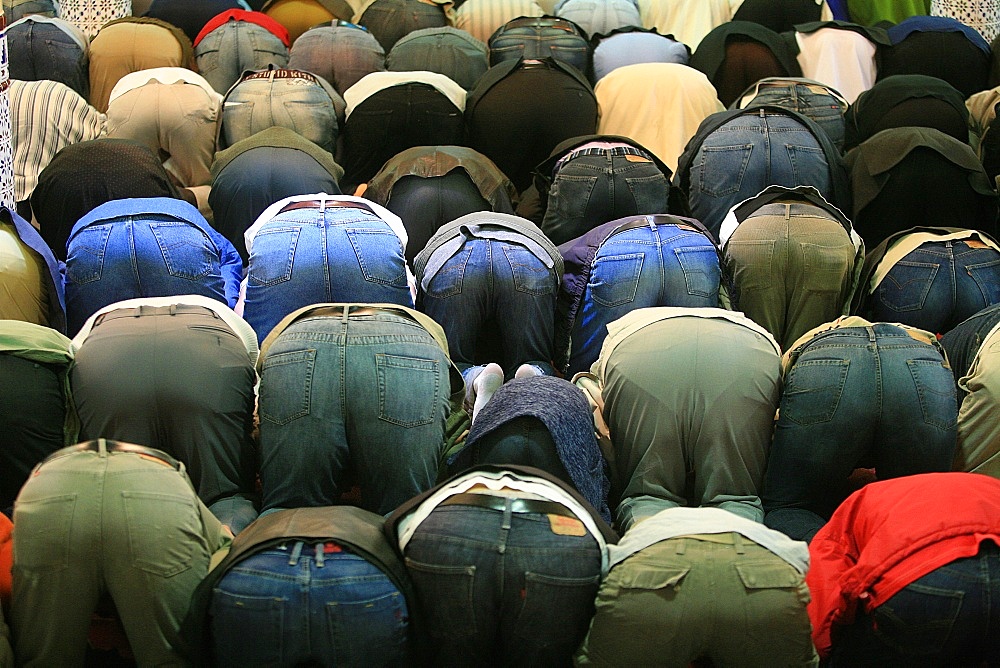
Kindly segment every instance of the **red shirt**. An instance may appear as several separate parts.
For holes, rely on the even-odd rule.
[[[917,579],[941,566],[961,558],[975,556],[983,539],[1000,543],[1000,479],[974,473],[928,473],[872,483],[853,494],[842,504],[810,543],[810,566],[806,578],[812,598],[808,609],[813,628],[813,642],[823,658],[830,652],[832,626],[852,623],[859,600],[870,611]]]
[[[219,14],[207,22],[195,38],[193,43],[196,47],[207,34],[231,20],[244,21],[256,24],[266,29],[280,39],[286,47],[290,47],[291,43],[288,31],[285,27],[264,13],[239,9],[230,9]]]

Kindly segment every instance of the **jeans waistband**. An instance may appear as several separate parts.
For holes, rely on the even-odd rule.
[[[378,216],[370,206],[361,202],[345,201],[340,201],[339,200],[312,200],[293,202],[286,205],[278,212],[278,214],[290,211],[302,209],[317,209],[324,210],[328,208],[346,208],[359,209]]]
[[[617,146],[619,147],[608,148],[594,147],[578,149],[569,153],[558,160],[553,170],[553,176],[568,162],[579,157],[591,155],[602,155],[610,157],[618,157],[630,155],[642,157],[648,160],[652,161],[651,155],[647,152],[631,146]]]
[[[527,513],[550,514],[576,518],[576,515],[562,504],[549,501],[500,496],[472,492],[456,494],[442,501],[440,505],[462,505],[488,508],[504,512],[509,506],[511,513]]]
[[[83,452],[95,452],[105,455],[120,453],[134,454],[155,460],[178,471],[184,471],[184,464],[167,453],[157,449],[135,444],[105,439],[101,438],[81,443],[63,448],[51,454],[38,465],[38,468],[58,458]]]
[[[174,315],[185,314],[206,315],[216,319],[220,319],[217,313],[208,307],[183,304],[175,304],[166,306],[143,306],[116,309],[103,314],[97,317],[94,322],[94,328],[106,321],[121,318],[162,315]]]

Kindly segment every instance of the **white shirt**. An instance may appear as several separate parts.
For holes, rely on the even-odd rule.
[[[807,543],[793,540],[784,534],[720,508],[690,508],[679,507],[666,509],[636,524],[626,532],[617,545],[608,546],[610,563],[612,567],[640,551],[661,541],[682,536],[736,532],[768,550],[788,563],[803,575],[807,572],[809,564],[809,552]]]
[[[154,81],[166,85],[178,83],[192,84],[201,87],[209,96],[216,106],[222,103],[223,97],[200,75],[186,68],[180,67],[160,67],[133,72],[122,77],[115,85],[110,94],[108,103],[109,105],[117,98],[135,89]]]
[[[259,351],[256,334],[250,325],[225,304],[214,299],[200,295],[178,295],[172,296],[128,299],[111,304],[102,308],[88,318],[81,329],[72,340],[72,352],[78,351],[90,334],[96,320],[101,315],[120,309],[138,308],[142,306],[159,307],[178,305],[197,306],[210,309],[222,319],[243,342],[252,363],[256,364]]]
[[[389,71],[369,73],[344,92],[344,99],[347,105],[345,119],[349,117],[355,108],[374,94],[391,87],[411,83],[422,83],[430,85],[447,97],[456,107],[460,111],[464,112],[467,92],[463,87],[445,75],[439,73],[426,71],[395,72]]]

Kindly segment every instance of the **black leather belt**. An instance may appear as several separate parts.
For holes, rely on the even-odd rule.
[[[47,463],[62,456],[83,452],[100,452],[100,442],[104,440],[105,450],[109,452],[138,454],[155,459],[172,468],[179,470],[183,470],[183,464],[165,452],[150,447],[124,442],[102,439],[96,439],[63,448],[51,454],[41,464]]]
[[[528,513],[551,514],[575,518],[577,517],[574,513],[560,503],[541,500],[527,499],[470,492],[457,494],[446,499],[439,505],[463,505],[488,508],[504,512],[509,502],[512,513]]]
[[[364,203],[334,200],[327,200],[323,201],[317,200],[307,200],[305,201],[293,202],[286,205],[278,212],[279,214],[289,211],[304,209],[348,208],[360,209],[377,216],[379,215],[370,207]]]

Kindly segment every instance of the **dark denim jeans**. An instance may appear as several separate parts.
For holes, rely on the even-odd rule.
[[[947,332],[966,319],[986,307],[1000,302],[1000,252],[977,241],[971,245],[965,241],[926,242],[893,266],[870,298],[870,319],[891,322],[899,322],[937,333]]]
[[[382,313],[371,315],[305,317],[288,327],[276,339],[263,360],[259,394],[261,469],[264,509],[333,505],[357,481],[361,490],[360,507],[384,515],[435,483],[444,440],[444,429],[449,410],[449,363],[442,350],[427,331],[405,315]]]
[[[404,596],[381,570],[361,557],[331,543],[307,544],[300,541],[291,541],[283,545],[257,553],[241,561],[225,574],[214,589],[211,610],[215,665],[222,667],[314,665],[357,667],[406,665],[408,653],[408,612]]]
[[[442,326],[447,336],[451,357],[463,372],[477,364],[496,361],[510,374],[523,363],[537,364],[548,376],[553,374],[551,363],[553,354],[555,305],[559,279],[554,268],[549,268],[527,248],[516,243],[491,239],[471,238],[431,277],[417,277],[427,288],[422,297],[422,310]],[[482,351],[479,344],[488,326],[495,326],[499,336],[499,350]]]
[[[78,331],[88,317],[101,308],[115,302],[131,298],[197,294],[213,298],[231,307],[235,305],[243,263],[231,243],[210,227],[198,211],[188,203],[170,198],[112,200],[94,209],[75,225],[68,239],[65,281],[68,327],[71,333]]]
[[[538,513],[516,513],[472,506],[455,505],[438,507],[417,528],[405,551],[407,567],[412,576],[425,626],[434,643],[434,666],[569,666],[573,652],[585,636],[593,611],[601,570],[601,551],[592,535],[577,536],[556,534],[549,516]]]
[[[720,280],[720,266],[715,247],[707,237],[697,230],[676,225],[661,225],[654,228],[646,227],[618,232],[606,240],[597,251],[590,277],[572,332],[572,346],[568,374],[589,370],[598,357],[607,334],[607,325],[635,309],[658,306],[699,307],[718,307]]]
[[[406,35],[414,31],[427,28],[442,27],[449,24],[443,6],[421,0],[376,0],[364,10],[358,22],[370,31],[388,54],[396,42]]]
[[[820,333],[807,343],[791,370],[787,372],[774,438],[769,457],[762,499],[766,513],[765,524],[801,541],[810,539],[848,494],[847,479],[856,467],[874,468],[879,479],[950,469],[956,446],[957,405],[955,380],[937,348],[914,339],[894,324],[877,323],[869,327],[848,327]]]
[[[356,208],[331,207],[324,209],[301,209],[280,213],[259,229],[250,247],[244,316],[262,341],[284,316],[299,308],[317,303],[336,302],[390,303],[412,307],[402,246],[399,238],[387,223],[376,216]]]
[[[668,213],[669,181],[652,160],[632,155],[613,155],[605,153],[573,157],[558,169],[549,191],[546,211],[540,227],[554,244],[559,245],[582,235],[597,226],[612,220],[634,215]]]
[[[854,666],[872,666],[908,668],[912,666],[992,666],[1000,664],[1000,547],[987,539],[981,545],[978,555],[953,561],[915,580],[868,614],[859,610],[855,624],[843,629],[833,644],[829,664],[831,668]]]
[[[195,48],[198,70],[217,92],[223,95],[239,80],[244,71],[265,69],[270,65],[283,69],[289,60],[288,50],[279,38],[262,26],[246,21],[231,20],[207,34]]]
[[[9,26],[6,31],[8,45],[10,78],[27,81],[40,80],[52,80],[65,84],[85,99],[89,99],[90,90],[89,71],[89,60],[87,52],[68,32],[55,23],[38,21],[28,17]]]
[[[759,193],[770,185],[795,186],[812,185],[827,199],[832,201],[833,195],[829,164],[820,144],[809,128],[790,116],[769,111],[748,110],[745,114],[733,119],[719,127],[704,140],[691,164],[689,202],[693,216],[699,220],[717,237],[723,220],[733,206]]]

